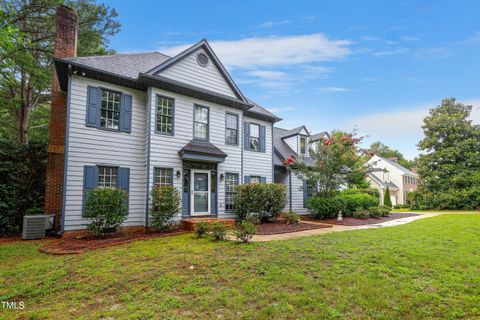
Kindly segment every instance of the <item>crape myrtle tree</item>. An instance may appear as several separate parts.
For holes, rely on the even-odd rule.
[[[0,55],[10,57],[7,65],[1,65],[2,69],[0,80],[0,136],[10,139],[14,138],[23,144],[28,143],[30,131],[41,132],[37,138],[46,140],[48,136],[48,125],[50,101],[50,88],[53,68],[52,63],[52,55],[54,50],[55,34],[55,12],[58,5],[66,5],[75,9],[78,16],[78,56],[107,54],[112,52],[108,49],[109,39],[118,32],[120,27],[115,10],[92,0],[73,1],[63,0],[0,0],[0,39],[2,43]]]
[[[470,118],[472,106],[456,102],[454,98],[444,99],[440,105],[430,110],[429,114],[424,120],[423,130],[425,137],[419,142],[418,147],[423,152],[420,156],[418,169],[421,179],[421,184],[418,194],[424,207],[463,209],[474,209],[480,207],[480,126],[471,122]]]
[[[364,137],[358,137],[355,131],[351,133],[335,130],[327,137],[324,137],[319,141],[312,144],[310,150],[310,156],[313,160],[313,163],[307,163],[291,157],[285,162],[299,178],[306,180],[311,184],[318,185],[318,194],[324,196],[330,196],[343,185],[347,185],[353,187],[363,188],[368,187],[368,183],[365,178],[368,167],[367,162],[368,158],[365,150],[361,149],[359,146]]]

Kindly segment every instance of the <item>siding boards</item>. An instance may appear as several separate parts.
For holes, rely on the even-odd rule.
[[[272,124],[268,122],[255,119],[248,117],[244,117],[244,122],[249,122],[265,126],[266,132],[265,131],[266,137],[266,152],[259,152],[247,150],[243,150],[243,176],[261,176],[266,178],[266,182],[269,183],[273,182],[272,172],[273,168],[272,157],[273,153],[272,146]],[[243,124],[241,127],[243,128]]]

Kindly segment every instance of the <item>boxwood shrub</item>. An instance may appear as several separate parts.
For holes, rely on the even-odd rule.
[[[321,197],[316,197],[310,198],[307,202],[307,207],[311,215],[316,219],[322,219],[335,218],[340,211],[344,211],[346,207],[346,200],[339,196],[329,198]]]
[[[253,183],[251,184],[245,184],[237,186],[234,201],[234,205],[238,219],[243,220],[247,219],[249,216],[254,215],[262,222],[277,218],[286,205],[286,190],[284,184],[268,183]]]
[[[379,199],[369,194],[342,194],[337,196],[337,198],[345,199],[344,200],[346,204],[345,209],[345,213],[348,217],[348,215],[352,215],[355,211],[375,207],[379,205]]]

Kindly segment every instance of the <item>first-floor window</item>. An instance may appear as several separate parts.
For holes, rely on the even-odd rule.
[[[250,176],[250,183],[260,183],[261,181],[261,177],[259,176]]]
[[[308,181],[306,183],[306,188],[305,193],[306,191],[306,197],[307,199],[315,196],[317,192],[316,184]]]
[[[115,92],[103,89],[101,89],[101,109],[100,126],[104,128],[112,129],[117,130],[119,129],[120,115],[120,93]]]
[[[117,188],[117,184],[118,168],[116,167],[111,167],[99,166],[98,169],[98,187],[109,188]]]
[[[173,171],[172,169],[160,168],[155,168],[155,186],[171,186],[173,183]]]
[[[234,202],[235,188],[238,184],[238,174],[232,173],[226,173],[225,178],[225,210],[228,212],[232,212],[234,209]]]

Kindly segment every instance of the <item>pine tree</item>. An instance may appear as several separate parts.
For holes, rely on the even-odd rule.
[[[384,194],[384,199],[383,203],[386,207],[387,206],[391,208],[392,207],[392,203],[390,195],[389,187],[387,185],[387,187]]]

